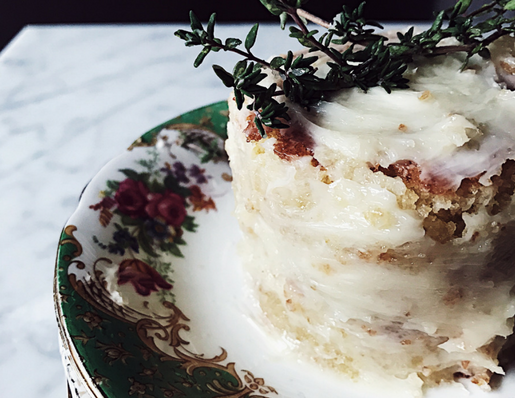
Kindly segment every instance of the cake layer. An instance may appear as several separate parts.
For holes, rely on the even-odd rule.
[[[467,70],[460,72],[463,60],[460,56],[445,56],[412,65],[407,73],[411,88],[387,94],[382,88],[346,90],[306,111],[292,105],[292,127],[284,130],[267,129],[267,138],[260,138],[252,119],[256,116],[246,109],[237,110],[233,100],[229,100],[230,114],[227,147],[232,167],[237,216],[244,235],[241,249],[243,262],[250,275],[264,327],[283,337],[302,357],[358,380],[390,380],[419,393],[421,388],[452,380],[456,374],[470,376],[476,383],[486,385],[492,373],[504,373],[497,363],[497,354],[506,337],[512,333],[515,301],[511,292],[515,282],[513,262],[515,165],[515,94],[497,82],[494,63],[473,58]]]

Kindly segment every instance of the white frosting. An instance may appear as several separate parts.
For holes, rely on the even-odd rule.
[[[395,90],[390,94],[380,87],[372,88],[366,93],[357,88],[344,91],[331,99],[311,108],[310,113],[293,106],[296,116],[308,130],[312,132],[317,144],[333,148],[351,158],[365,160],[385,167],[399,160],[409,159],[418,163],[427,174],[441,176],[456,187],[463,178],[476,176],[485,172],[482,182],[487,183],[489,177],[497,173],[505,159],[515,157],[515,93],[499,86],[493,79],[493,67],[490,62],[476,61],[475,68],[460,72],[463,59],[449,56],[436,59],[413,68],[408,73],[410,89]],[[475,145],[465,146],[473,140]]]
[[[482,375],[486,370],[502,373],[493,356],[480,350],[496,336],[507,336],[513,331],[509,319],[515,314],[515,303],[510,291],[515,283],[513,272],[505,272],[503,260],[512,244],[498,241],[500,226],[514,220],[515,210],[513,203],[497,215],[490,215],[485,206],[491,198],[486,190],[478,209],[463,214],[464,229],[462,236],[442,245],[427,235],[423,224],[430,211],[447,210],[456,205],[447,197],[429,194],[429,203],[414,205],[419,196],[406,187],[402,179],[371,170],[371,165],[386,167],[400,160],[412,160],[420,166],[423,178],[437,177],[456,189],[464,178],[482,175],[480,182],[488,186],[507,159],[515,158],[515,95],[494,81],[494,68],[490,62],[473,61],[471,70],[459,72],[463,61],[459,56],[448,56],[414,65],[407,74],[411,88],[387,93],[381,88],[372,88],[366,94],[358,89],[346,90],[307,111],[292,105],[294,123],[309,133],[314,141],[314,156],[323,167],[312,166],[310,155],[283,161],[274,153],[275,137],[250,143],[242,132],[248,125],[247,110],[237,111],[233,102],[229,101],[231,117],[227,147],[233,172],[237,216],[245,236],[242,250],[246,267],[253,279],[256,295],[264,312],[263,324],[283,330],[285,339],[303,355],[362,381],[398,382],[417,396],[423,379],[444,369],[450,376],[468,362],[470,374]],[[513,231],[507,230],[502,238],[509,240]]]

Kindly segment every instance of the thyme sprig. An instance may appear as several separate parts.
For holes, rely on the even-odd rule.
[[[515,18],[512,13],[515,9],[515,0],[495,0],[468,13],[472,0],[458,0],[454,7],[439,12],[430,28],[416,35],[413,27],[405,33],[397,33],[398,42],[388,42],[387,38],[376,33],[376,28],[383,29],[379,23],[363,18],[365,3],[352,10],[344,6],[341,12],[329,23],[309,13],[301,8],[308,0],[259,0],[274,15],[279,16],[282,29],[289,17],[295,25],[289,27],[290,35],[311,52],[319,52],[310,56],[294,56],[290,50],[285,57],[276,56],[270,62],[258,57],[251,51],[256,41],[259,25],[255,23],[243,41],[237,38],[228,38],[224,41],[214,35],[216,14],[212,14],[205,29],[194,13],[190,12],[191,31],[179,30],[174,33],[185,41],[186,46],[201,46],[202,50],[195,59],[194,66],[198,67],[210,52],[223,50],[236,53],[244,58],[233,67],[232,74],[219,65],[213,65],[214,71],[226,86],[233,89],[238,110],[245,104],[245,97],[249,98],[247,108],[255,112],[255,123],[262,136],[266,135],[264,126],[275,128],[286,128],[290,119],[287,106],[275,98],[284,95],[292,102],[308,109],[333,91],[354,87],[365,90],[379,85],[389,93],[394,89],[408,88],[409,81],[403,76],[414,57],[423,56],[427,57],[460,52],[466,53],[465,67],[469,59],[476,54],[489,58],[488,45],[500,37],[515,34]],[[320,52],[329,58],[327,64],[329,71],[322,76],[315,66]],[[267,76],[263,68],[270,70],[280,78],[280,88],[274,83],[267,87],[261,85]],[[324,33],[308,28],[307,20],[317,23],[325,29]],[[453,45],[440,45],[445,38],[455,38],[459,44]]]

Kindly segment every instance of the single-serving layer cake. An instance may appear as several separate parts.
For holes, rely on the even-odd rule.
[[[243,232],[242,255],[267,329],[280,333],[302,357],[354,379],[374,380],[420,393],[421,388],[453,380],[458,375],[469,377],[474,383],[486,386],[493,373],[504,373],[497,360],[498,352],[513,329],[515,262],[515,93],[509,89],[515,63],[512,42],[492,46],[492,62],[474,58],[462,73],[463,57],[456,55],[426,59],[412,65],[406,73],[411,88],[388,93],[381,88],[344,90],[306,112],[290,103],[292,120],[290,129],[267,131],[267,138],[262,139],[253,122],[254,115],[244,107],[240,112],[231,98],[227,147],[233,172],[236,214]],[[317,67],[325,68],[322,59]]]

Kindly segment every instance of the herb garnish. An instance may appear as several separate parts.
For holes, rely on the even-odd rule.
[[[190,11],[191,31],[179,30],[174,34],[185,41],[186,46],[203,46],[193,65],[197,68],[210,52],[222,50],[237,53],[244,58],[234,66],[232,74],[217,64],[212,68],[226,86],[233,88],[238,109],[242,108],[245,95],[253,101],[246,107],[256,113],[255,123],[262,136],[266,136],[264,126],[275,128],[286,128],[289,120],[288,107],[282,102],[278,102],[274,97],[284,95],[291,101],[307,109],[325,97],[330,92],[356,86],[365,91],[370,87],[381,86],[389,93],[394,89],[408,88],[409,81],[402,76],[415,56],[433,56],[461,52],[466,53],[466,61],[476,53],[485,58],[489,57],[488,45],[499,37],[515,33],[515,19],[511,13],[515,8],[515,0],[495,0],[467,14],[473,0],[458,0],[454,7],[438,12],[430,29],[415,35],[413,27],[404,34],[397,32],[398,42],[388,42],[387,38],[375,33],[375,28],[383,28],[378,22],[365,20],[363,16],[365,1],[353,10],[343,5],[343,11],[335,17],[331,23],[326,22],[302,9],[307,0],[259,0],[272,14],[280,17],[281,26],[284,30],[287,17],[291,18],[296,25],[289,27],[290,35],[311,51],[320,51],[331,59],[327,63],[329,70],[325,76],[319,76],[313,64],[319,59],[317,55],[306,57],[302,55],[295,57],[290,50],[286,57],[275,57],[269,62],[254,55],[251,50],[255,43],[259,25],[255,24],[250,30],[244,42],[237,38],[229,38],[223,41],[214,35],[215,14],[211,15],[205,29],[193,12]],[[272,69],[280,78],[283,85],[279,88],[275,83],[268,87],[258,85],[266,76],[262,68]],[[318,30],[309,30],[307,24],[308,20],[322,26],[326,31],[320,35]],[[452,37],[458,40],[458,45],[439,45],[443,39]],[[339,51],[334,45],[348,45],[345,50]]]

